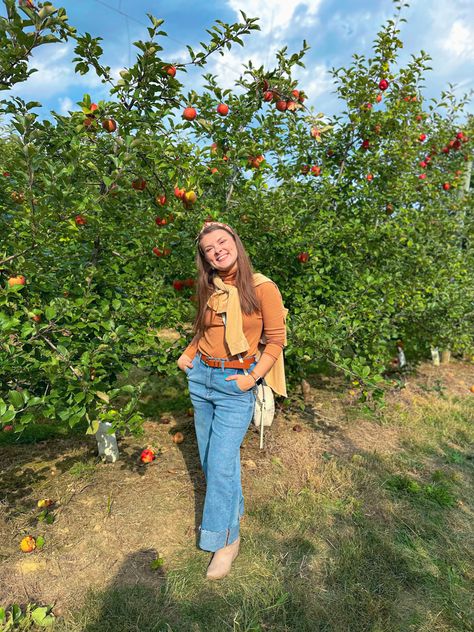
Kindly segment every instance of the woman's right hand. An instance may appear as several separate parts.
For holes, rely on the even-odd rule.
[[[185,372],[186,368],[190,369],[193,367],[192,360],[189,356],[183,353],[180,357],[177,362],[178,368]]]

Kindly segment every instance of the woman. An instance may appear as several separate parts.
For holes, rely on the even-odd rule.
[[[194,409],[194,419],[200,459],[206,479],[206,493],[200,531],[199,547],[214,553],[207,571],[207,579],[219,579],[227,575],[239,550],[239,523],[244,507],[240,475],[240,447],[253,415],[255,400],[255,385],[270,372],[276,381],[275,391],[285,395],[282,348],[286,344],[285,327],[285,313],[280,293],[274,283],[262,275],[254,274],[247,254],[237,233],[225,223],[211,222],[205,224],[197,238],[198,308],[195,324],[195,336],[178,361],[178,367],[187,373],[191,399]],[[263,334],[267,341],[257,361],[258,347]]]

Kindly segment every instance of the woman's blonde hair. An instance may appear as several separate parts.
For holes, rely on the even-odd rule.
[[[257,299],[253,282],[253,268],[248,255],[237,233],[229,225],[219,222],[207,222],[197,237],[197,252],[196,256],[197,278],[197,313],[194,324],[194,333],[201,336],[205,328],[205,318],[208,299],[215,289],[213,278],[217,273],[207,261],[201,249],[201,241],[204,236],[219,229],[224,230],[234,239],[237,251],[237,268],[235,282],[239,294],[242,311],[246,316],[261,310]]]

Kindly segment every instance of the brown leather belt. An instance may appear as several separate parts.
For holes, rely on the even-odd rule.
[[[245,357],[241,363],[239,360],[227,360],[225,361],[212,359],[208,357],[201,355],[201,360],[207,365],[211,367],[218,368],[249,369],[251,365],[255,362],[255,356]]]

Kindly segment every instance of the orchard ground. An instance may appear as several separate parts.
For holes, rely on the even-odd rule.
[[[57,630],[75,632],[162,631],[350,631],[468,631],[472,619],[469,607],[472,584],[472,438],[474,363],[455,361],[437,368],[426,363],[394,382],[383,407],[370,414],[338,376],[313,376],[310,394],[295,396],[279,408],[273,428],[266,433],[265,450],[258,450],[258,434],[250,429],[241,451],[247,512],[242,524],[242,551],[229,578],[211,584],[203,578],[210,555],[195,548],[195,530],[201,510],[204,490],[184,376],[150,383],[141,403],[146,419],[144,437],[121,439],[121,460],[112,465],[98,462],[94,439],[77,433],[55,437],[50,427],[40,425],[30,428],[37,441],[15,442],[13,435],[1,435],[0,516],[2,552],[0,559],[0,604],[54,604]],[[45,537],[44,549],[29,554],[21,553],[18,544],[25,534]],[[38,499],[53,498],[52,525],[39,520]],[[152,465],[140,464],[140,451],[149,444],[160,450]],[[185,442],[175,446],[171,436],[179,429],[185,434]]]

